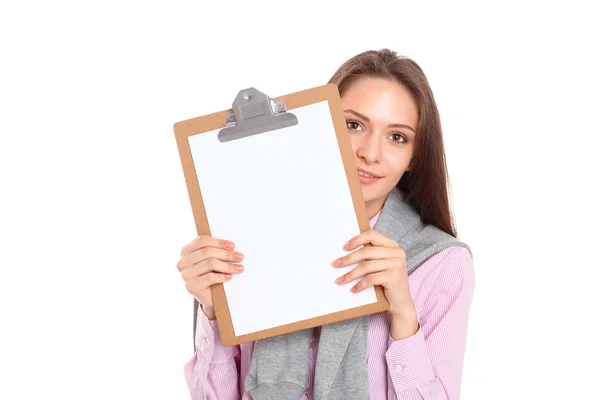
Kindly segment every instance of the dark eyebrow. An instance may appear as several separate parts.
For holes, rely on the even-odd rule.
[[[350,109],[347,109],[343,111],[353,114],[366,121],[366,122],[370,122],[370,119],[364,115]],[[407,125],[403,124],[391,124],[387,127],[392,128],[406,128],[410,130],[414,133],[416,134],[415,130],[411,127]]]

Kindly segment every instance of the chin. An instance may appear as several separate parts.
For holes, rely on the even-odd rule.
[[[380,190],[376,190],[372,185],[365,185],[361,184],[361,186],[363,197],[365,203],[368,203],[381,197],[380,193],[379,195]]]
[[[372,185],[365,184],[361,184],[361,186],[364,202],[367,203],[383,198],[387,197],[387,196],[393,189],[393,187],[387,188],[383,185],[371,184]]]

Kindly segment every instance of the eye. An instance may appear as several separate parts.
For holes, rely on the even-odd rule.
[[[348,129],[354,131],[358,131],[358,130],[362,131],[363,130],[361,125],[357,122],[348,120],[346,124]]]
[[[390,136],[394,142],[399,143],[407,142],[407,139],[402,135],[398,133],[394,133],[390,135]]]

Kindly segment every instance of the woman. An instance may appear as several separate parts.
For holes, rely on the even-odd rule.
[[[210,293],[210,285],[232,279],[244,270],[229,263],[242,261],[244,255],[234,250],[235,245],[221,238],[199,237],[183,247],[178,267],[186,283],[186,288],[200,303],[196,341],[197,352],[185,366],[185,375],[192,399],[320,399],[459,399],[469,311],[474,289],[474,270],[469,246],[458,240],[449,208],[445,159],[440,121],[433,95],[423,72],[416,63],[389,50],[363,52],[344,63],[329,81],[338,85],[364,198],[372,229],[351,239],[344,248],[351,251],[366,243],[372,244],[332,262],[335,268],[360,262],[359,266],[340,278],[339,285],[364,277],[353,289],[358,292],[372,285],[381,285],[389,304],[388,311],[363,318],[364,340],[360,335],[360,322],[355,322],[341,359],[336,360],[331,378],[325,378],[331,352],[321,346],[336,346],[336,333],[328,325],[310,331],[310,343],[306,343],[306,360],[292,354],[289,346],[303,346],[297,337],[288,336],[284,344],[274,339],[225,348],[221,342]],[[269,364],[268,360],[299,360],[299,366]]]

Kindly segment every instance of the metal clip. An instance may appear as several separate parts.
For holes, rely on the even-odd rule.
[[[225,142],[258,134],[299,124],[297,118],[294,114],[288,112],[285,104],[281,101],[269,98],[267,95],[254,88],[248,88],[239,92],[232,105],[232,109],[226,117],[226,127],[221,130],[218,135],[219,141]]]

